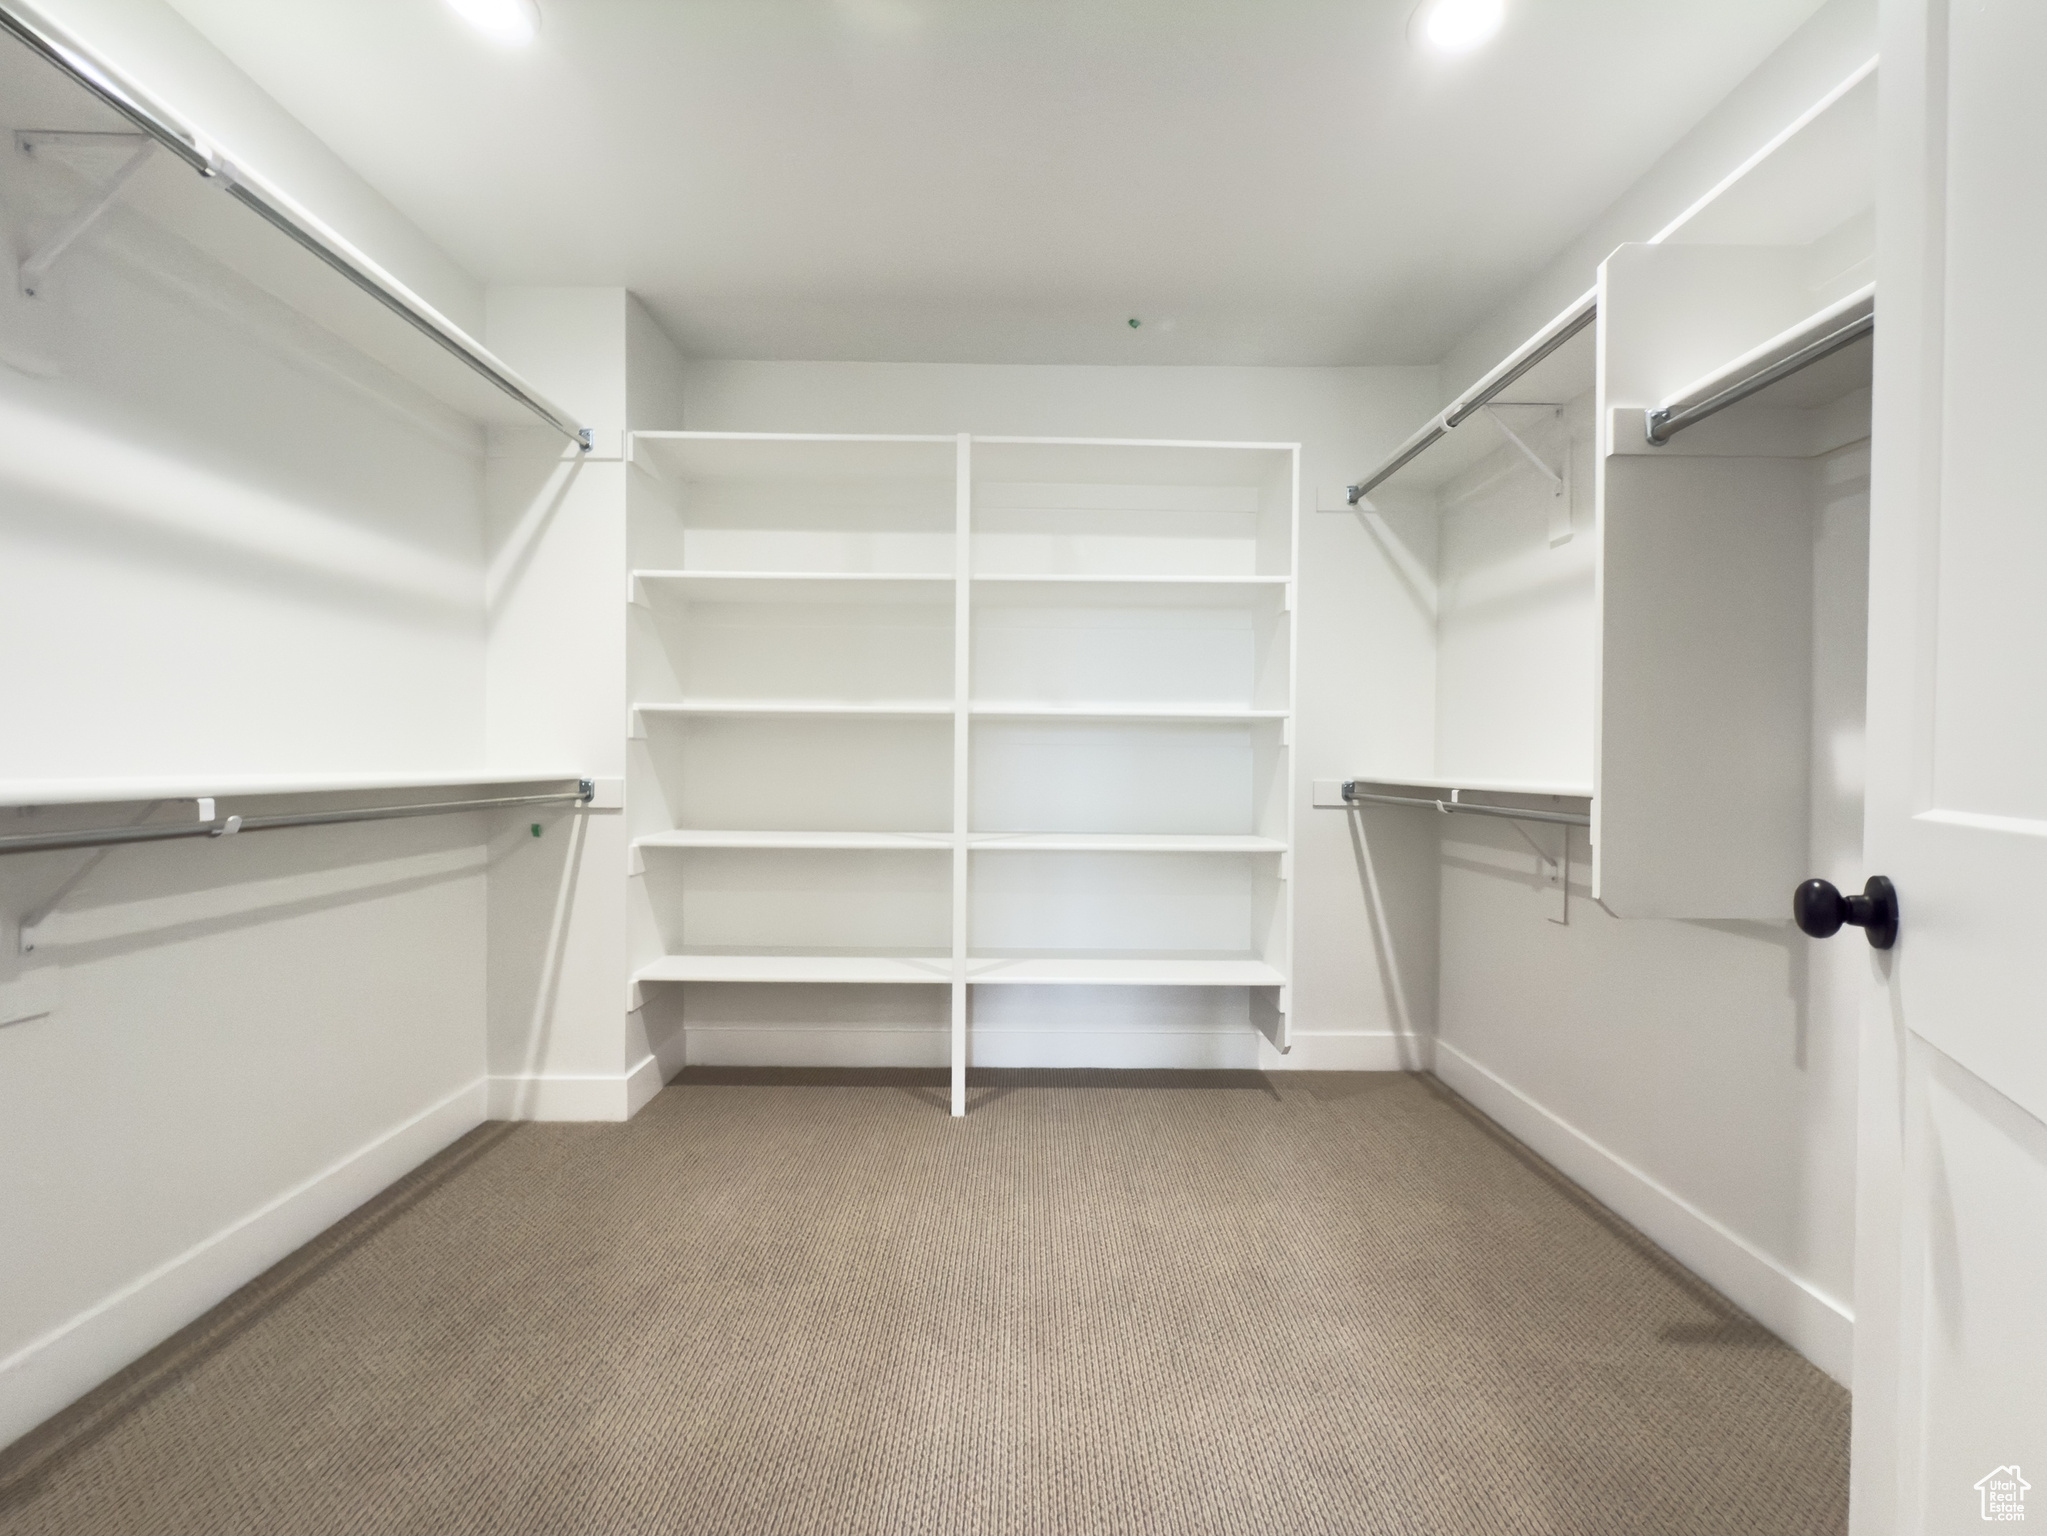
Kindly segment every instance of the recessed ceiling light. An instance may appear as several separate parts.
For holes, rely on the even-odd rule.
[[[1493,37],[1499,30],[1505,19],[1506,0],[1427,0],[1416,16],[1418,35],[1432,47],[1442,52],[1459,53],[1475,49]]]
[[[541,25],[541,15],[537,0],[448,0],[453,9],[474,27],[495,42],[522,46],[533,41]]]

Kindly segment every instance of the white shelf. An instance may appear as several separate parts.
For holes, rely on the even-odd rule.
[[[955,577],[950,574],[906,572],[875,573],[863,572],[702,571],[661,569],[632,571],[633,594],[637,600],[641,583],[662,594],[674,593],[689,599],[722,603],[807,604],[884,603],[950,605],[954,599]]]
[[[509,774],[495,769],[446,773],[327,775],[233,775],[148,778],[60,778],[0,781],[0,807],[172,800],[461,787],[496,788],[572,784],[584,776],[577,771]]]
[[[955,708],[950,701],[897,701],[859,702],[835,700],[691,699],[671,702],[635,702],[631,707],[635,713],[645,715],[703,716],[841,716],[887,718],[949,717]]]
[[[1091,704],[1005,703],[977,703],[970,706],[970,714],[977,718],[1002,719],[1087,719],[1175,722],[1244,722],[1285,719],[1289,712],[1282,709],[1254,709],[1225,706],[1165,706],[1129,703]]]
[[[1156,574],[974,573],[970,579],[976,582],[1040,584],[1153,585],[1283,587],[1291,578],[1285,575],[1177,574],[1162,573]]]
[[[700,982],[817,984],[951,984],[952,959],[944,953],[906,954],[756,951],[752,952],[692,953],[666,956],[640,969],[633,978],[637,983]]]
[[[1182,986],[1209,987],[1276,987],[1285,985],[1285,977],[1278,969],[1252,955],[1211,957],[1180,954],[1133,955],[1125,954],[1103,955],[1031,953],[1015,954],[997,952],[972,955],[967,960],[967,981],[979,984]]]
[[[1593,798],[1593,786],[1585,783],[1468,778],[1452,778],[1382,773],[1378,774],[1353,774],[1350,779],[1359,783],[1396,787],[1411,787],[1479,793],[1551,796],[1586,799]]]
[[[966,841],[974,852],[1086,852],[1240,854],[1279,854],[1288,848],[1283,840],[1252,835],[1209,834],[972,833]],[[698,849],[948,851],[954,846],[951,833],[902,833],[686,829],[645,835],[634,839],[634,846],[643,849]]]
[[[906,572],[723,570],[652,568],[631,570],[633,579],[646,581],[719,582],[782,581],[810,583],[855,582],[907,582],[951,584],[958,579],[950,573]]]
[[[971,833],[967,842],[974,852],[1108,852],[1270,854],[1284,853],[1288,845],[1282,840],[1250,835],[1014,833]]]
[[[951,833],[922,834],[814,831],[737,831],[692,829],[650,834],[635,839],[633,846],[643,849],[708,849],[949,851],[953,845]]]

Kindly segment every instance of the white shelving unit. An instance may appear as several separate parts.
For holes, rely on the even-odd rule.
[[[645,432],[634,435],[629,714],[635,1005],[679,1008],[687,1030],[697,1005],[778,1023],[799,1018],[822,1063],[949,1063],[954,1113],[962,1112],[977,988],[1221,989],[1248,1060],[1259,1035],[1288,1048],[1298,447],[1270,444]],[[889,1026],[860,1032],[877,1007],[833,988],[929,989],[948,987],[942,1018],[907,994]],[[1056,1029],[1013,1041],[999,1059],[1059,1066]],[[760,1060],[791,1061],[788,1050],[763,1046]]]

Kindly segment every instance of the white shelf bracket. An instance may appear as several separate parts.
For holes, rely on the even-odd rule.
[[[80,133],[49,131],[18,131],[15,136],[17,150],[31,156],[41,147],[109,147],[132,143],[134,151],[108,178],[96,195],[19,265],[19,286],[24,297],[35,298],[57,260],[108,211],[128,184],[149,159],[157,146],[154,140],[140,133]]]
[[[1508,425],[1495,406],[1489,405],[1483,408],[1485,414],[1502,434],[1552,485],[1552,502],[1549,520],[1549,543],[1553,547],[1568,541],[1572,536],[1570,482],[1570,449],[1566,441],[1561,469],[1555,468]]]

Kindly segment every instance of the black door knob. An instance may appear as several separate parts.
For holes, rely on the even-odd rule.
[[[1794,892],[1793,913],[1798,928],[1811,937],[1822,938],[1834,935],[1844,924],[1864,928],[1870,946],[1881,950],[1893,947],[1899,930],[1899,910],[1894,884],[1887,878],[1880,875],[1869,877],[1861,894],[1844,896],[1830,881],[1815,878],[1802,883]]]

